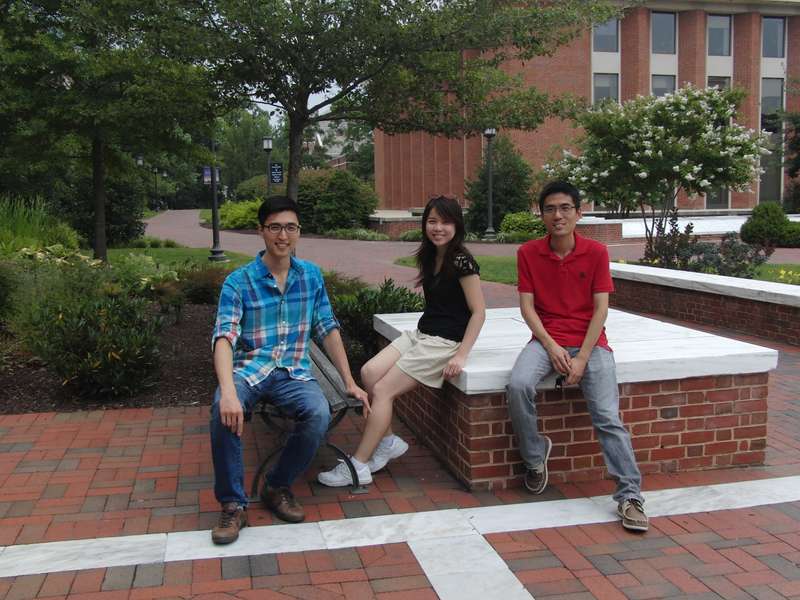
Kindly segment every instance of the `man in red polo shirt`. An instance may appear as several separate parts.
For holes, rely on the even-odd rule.
[[[567,385],[580,385],[610,473],[618,483],[614,497],[624,528],[643,532],[648,529],[648,520],[643,507],[640,472],[636,463],[629,435],[619,417],[619,401],[614,359],[604,331],[609,305],[609,293],[614,290],[610,272],[607,248],[601,243],[577,235],[574,228],[581,217],[580,192],[570,183],[556,181],[548,184],[539,195],[539,207],[548,235],[544,238],[527,242],[518,249],[518,275],[521,313],[532,332],[532,338],[522,351],[513,368],[507,391],[510,414],[526,467],[525,486],[536,495],[546,489],[548,478],[547,462],[553,441],[538,432],[535,398],[538,382],[555,370]]]

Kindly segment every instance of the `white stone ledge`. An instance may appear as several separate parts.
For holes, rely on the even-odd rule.
[[[783,305],[800,307],[800,286],[795,285],[699,273],[620,263],[611,263],[611,277],[622,279],[697,291]]]
[[[778,351],[642,316],[610,309],[607,324],[607,336],[614,351],[619,383],[627,383],[679,379],[712,375],[726,375],[767,372],[777,367]],[[451,382],[466,394],[490,393],[504,390],[510,376],[511,369],[519,353],[530,338],[530,333],[517,308],[488,309],[486,322],[461,375]],[[389,340],[395,339],[402,331],[415,329],[421,313],[374,315],[374,326],[377,332]],[[551,376],[539,386],[543,389],[553,389],[555,377]]]

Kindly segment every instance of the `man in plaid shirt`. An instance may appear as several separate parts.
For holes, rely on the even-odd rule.
[[[339,330],[339,325],[333,314],[319,267],[291,256],[300,234],[297,204],[285,196],[272,196],[258,208],[259,232],[266,246],[251,263],[231,273],[223,284],[212,341],[215,369],[219,385],[214,398],[210,427],[215,477],[215,496],[222,506],[219,522],[212,532],[212,540],[218,544],[231,543],[238,538],[239,530],[247,524],[241,440],[243,417],[259,399],[268,396],[273,404],[296,419],[296,425],[274,468],[268,474],[260,498],[280,519],[299,523],[306,516],[289,488],[296,477],[306,470],[316,453],[330,421],[329,403],[311,374],[309,347],[311,336],[321,343],[345,383],[348,393],[362,401],[368,411],[367,394],[353,380]]]

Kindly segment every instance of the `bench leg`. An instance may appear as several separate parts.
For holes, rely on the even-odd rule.
[[[277,454],[283,449],[283,444],[278,444],[267,456],[261,463],[252,481],[251,487],[250,500],[253,501],[260,499],[260,491],[259,487],[262,480],[265,476],[266,471],[269,464],[275,456]]]
[[[359,479],[350,457],[341,449],[329,441],[326,441],[326,445],[332,449],[336,453],[337,457],[344,462],[350,472],[352,481],[355,483],[351,488],[351,494],[364,494],[368,493],[368,489],[360,483]]]

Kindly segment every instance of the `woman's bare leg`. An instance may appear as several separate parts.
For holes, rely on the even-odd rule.
[[[362,385],[372,401],[374,387],[377,382],[386,375],[397,362],[401,356],[399,351],[390,344],[364,364],[361,369],[361,379]],[[388,436],[392,434],[391,421],[383,436]]]

